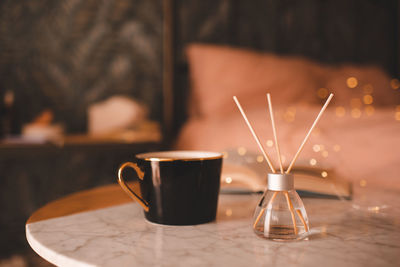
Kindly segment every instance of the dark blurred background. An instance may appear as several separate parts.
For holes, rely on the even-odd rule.
[[[173,17],[173,43],[176,98],[187,95],[187,86],[181,84],[186,78],[186,61],[183,48],[190,42],[200,42],[226,44],[282,54],[301,55],[324,63],[342,63],[347,62],[378,65],[394,77],[398,74],[399,46],[398,0],[372,0],[330,1],[256,0],[251,2],[232,0],[205,1],[195,0],[164,1],[171,9],[163,10],[163,0],[144,1],[136,0],[85,1],[75,0],[52,1],[48,0],[19,1],[5,0],[0,3],[0,91],[11,90],[15,93],[15,134],[20,130],[21,125],[30,121],[44,109],[49,108],[54,111],[56,120],[63,122],[69,133],[85,132],[87,128],[87,106],[117,94],[129,95],[149,106],[152,119],[162,121],[163,87],[163,12],[170,12]],[[174,115],[180,118],[185,112],[179,108]]]
[[[152,107],[152,118],[158,118],[160,114],[162,79],[162,6],[160,1],[53,1],[49,0],[17,1],[10,0],[0,2],[0,87],[2,91],[7,90],[14,91],[17,110],[17,119],[19,124],[27,123],[47,107],[55,111],[55,119],[65,123],[68,132],[86,132],[86,109],[89,104],[102,100],[112,95],[120,94],[132,96]]]

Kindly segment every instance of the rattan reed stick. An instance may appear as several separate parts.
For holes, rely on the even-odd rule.
[[[308,232],[308,227],[300,210],[298,208],[296,211],[301,221],[305,228],[305,231]]]
[[[259,139],[259,138],[255,132],[248,119],[236,96],[233,96],[233,98],[237,106],[249,129],[261,151],[270,168],[273,173],[276,173],[276,171],[273,166],[264,148]]]
[[[298,233],[296,221],[294,211],[293,205],[290,199],[289,195],[287,191],[284,191],[285,196],[288,204],[288,207],[290,211],[292,219],[294,231],[294,234],[297,235]]]
[[[275,191],[272,196],[265,208],[262,208],[262,209],[256,219],[253,225],[253,228],[255,228],[265,211],[265,210],[274,200],[275,199],[278,192],[279,191]]]
[[[282,174],[284,173],[283,168],[282,162],[279,145],[277,137],[277,134],[275,122],[274,118],[272,105],[271,98],[269,93],[267,93],[267,98],[269,109],[270,116],[271,120],[272,128],[274,137],[275,145],[279,163],[279,165],[281,173]]]
[[[290,172],[294,164],[303,148],[309,137],[311,133],[315,127],[322,115],[325,110],[330,102],[333,96],[333,94],[331,93],[325,103],[318,115],[311,127],[303,141],[295,155],[288,168],[286,171],[287,175]]]

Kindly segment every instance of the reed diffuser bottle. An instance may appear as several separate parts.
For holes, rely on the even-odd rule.
[[[256,234],[261,237],[274,240],[289,240],[302,239],[308,236],[309,230],[309,226],[307,214],[303,203],[301,199],[294,188],[294,178],[292,174],[288,174],[268,173],[268,188],[264,193],[260,201],[255,210],[254,216],[253,227]]]
[[[309,232],[309,226],[308,217],[303,203],[294,188],[294,177],[290,172],[294,164],[313,130],[333,97],[331,93],[308,132],[290,164],[284,173],[281,157],[270,94],[267,94],[267,98],[275,144],[279,165],[280,173],[277,172],[267,154],[259,138],[255,132],[236,96],[233,98],[247,125],[266,161],[272,172],[268,174],[268,187],[256,208],[254,216],[253,229],[257,235],[268,239],[277,240],[291,240],[302,239],[308,236]]]

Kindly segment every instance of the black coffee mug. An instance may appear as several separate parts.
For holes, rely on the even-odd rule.
[[[170,225],[192,225],[204,223],[212,221],[216,218],[223,155],[215,152],[189,151],[166,151],[162,152],[154,152],[138,154],[134,163],[132,162],[127,162],[121,165],[118,172],[118,182],[125,192],[140,204],[144,209],[146,219],[155,223]],[[122,173],[127,166],[134,169],[139,179],[140,193],[136,193],[127,183],[124,179]]]

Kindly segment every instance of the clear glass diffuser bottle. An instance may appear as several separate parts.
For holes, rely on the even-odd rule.
[[[307,214],[303,202],[297,193],[294,188],[294,178],[292,174],[288,174],[268,173],[268,186],[255,210],[253,225],[253,228],[256,234],[261,237],[274,240],[298,240],[307,237],[309,233],[309,226]]]

